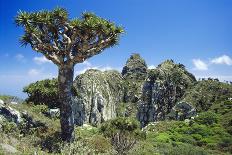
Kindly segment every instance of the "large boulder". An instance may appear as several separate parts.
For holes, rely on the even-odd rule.
[[[140,99],[142,92],[142,87],[143,83],[146,78],[147,74],[147,66],[145,60],[142,58],[141,58],[139,54],[133,54],[127,61],[122,71],[122,75],[124,79],[125,90],[124,94],[124,102],[129,102],[136,103]]]
[[[175,105],[181,98],[184,94],[187,88],[193,85],[196,81],[195,77],[185,69],[185,67],[181,64],[176,64],[171,60],[167,60],[161,64],[155,69],[149,71],[148,76],[143,85],[142,95],[141,100],[139,107],[137,116],[143,127],[150,122],[152,122],[166,119],[167,114],[169,114]]]
[[[75,95],[73,107],[74,113],[75,124],[80,125],[87,124],[96,125],[102,122],[116,117],[116,108],[118,104],[122,101],[123,97],[123,89],[124,91],[123,82],[123,78],[119,72],[115,71],[104,71],[104,72],[97,70],[91,69],[82,74],[78,75],[74,82],[74,89]]]

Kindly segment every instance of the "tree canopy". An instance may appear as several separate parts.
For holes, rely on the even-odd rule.
[[[59,7],[51,11],[47,11],[45,10],[37,12],[31,13],[23,11],[19,11],[15,19],[16,25],[24,27],[25,32],[20,41],[22,45],[30,45],[32,49],[43,54],[48,59],[52,61],[57,65],[61,66],[65,64],[69,65],[73,65],[76,63],[80,63],[91,57],[100,53],[106,48],[113,46],[118,43],[119,38],[120,34],[124,32],[123,28],[114,24],[114,23],[102,18],[95,15],[94,13],[86,12],[82,14],[81,18],[68,19],[68,12],[64,9]]]

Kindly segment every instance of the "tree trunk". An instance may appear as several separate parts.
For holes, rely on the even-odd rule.
[[[73,75],[74,75],[74,66],[70,66],[64,65],[66,66],[59,67],[58,83],[59,89],[59,93],[60,111],[60,120],[61,126],[62,138],[64,141],[71,142],[74,140],[74,117],[72,107],[73,100],[72,97]]]

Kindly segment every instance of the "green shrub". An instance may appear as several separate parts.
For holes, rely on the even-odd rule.
[[[134,146],[139,139],[143,138],[144,134],[140,131],[140,125],[138,121],[132,118],[124,117],[119,117],[117,118],[112,120],[106,121],[108,122],[103,123],[100,129],[101,131],[106,137],[110,138],[111,142],[112,145],[117,152],[118,154],[123,155],[128,153]]]
[[[4,121],[2,122],[1,123],[3,132],[7,134],[12,134],[19,133],[19,131],[16,124],[13,122]]]
[[[200,124],[209,125],[211,125],[218,122],[219,118],[217,114],[213,112],[209,111],[205,112],[200,113],[198,117],[196,117],[195,121]]]
[[[46,105],[50,108],[59,107],[58,96],[58,83],[57,79],[53,78],[55,79],[49,79],[38,81],[34,83],[29,84],[28,86],[24,87],[23,92],[27,93],[28,95],[27,102],[30,103],[30,102],[36,105]]]
[[[155,139],[157,142],[161,142],[166,143],[170,142],[171,138],[170,140],[170,135],[166,133],[160,133],[160,135],[159,133]]]
[[[31,107],[32,111],[32,112],[37,113],[44,113],[48,112],[48,106],[46,105],[32,105],[32,109]]]
[[[111,150],[111,146],[110,141],[106,138],[100,135],[95,135],[97,136],[93,136],[90,140],[90,146],[94,151],[96,154],[102,153],[106,153],[110,151],[108,150]]]
[[[198,147],[195,147],[191,145],[180,143],[179,144],[173,145],[170,147],[169,145],[168,150],[167,148],[164,152],[165,155],[208,155],[209,153],[203,149]]]
[[[159,154],[156,147],[155,148],[155,144],[154,143],[156,142],[152,142],[145,140],[147,141],[142,141],[138,142],[138,144],[127,154],[132,155],[159,155]]]
[[[95,135],[99,135],[99,129],[95,127],[89,125],[85,125],[81,127],[76,127],[75,130],[75,134],[77,137],[77,139],[82,139],[91,138]]]

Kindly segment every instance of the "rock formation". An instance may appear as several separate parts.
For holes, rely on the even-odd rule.
[[[124,66],[122,71],[122,75],[124,78],[125,91],[124,98],[124,102],[130,102],[135,103],[140,99],[142,92],[142,87],[143,83],[146,78],[147,74],[147,67],[146,63],[143,58],[141,58],[139,54],[133,54],[127,61],[125,66]]]
[[[2,120],[6,120],[11,121],[18,124],[19,123],[23,121],[21,120],[23,120],[20,112],[7,105],[0,103],[0,119]]]
[[[137,116],[143,127],[150,122],[161,120],[165,119],[167,114],[169,114],[174,106],[181,98],[184,94],[186,90],[189,86],[193,85],[196,80],[193,75],[186,71],[185,67],[181,64],[176,64],[171,60],[167,60],[161,64],[155,69],[149,71],[148,77],[145,81],[143,87],[141,102],[139,106],[138,114]]]
[[[123,78],[119,72],[115,71],[104,71],[104,72],[97,70],[92,69],[87,71],[83,74],[77,76],[74,82],[74,88],[76,93],[76,97],[74,99],[74,106],[73,104],[75,123],[78,125],[82,125],[85,123],[89,123],[93,125],[96,125],[102,122],[116,117],[116,106],[122,101],[123,97],[123,89],[124,91],[123,82]]]
[[[178,102],[171,110],[171,112],[166,116],[170,119],[178,120],[182,121],[186,119],[190,119],[196,116],[197,112],[196,114],[196,110],[193,105],[190,104],[186,102]]]

